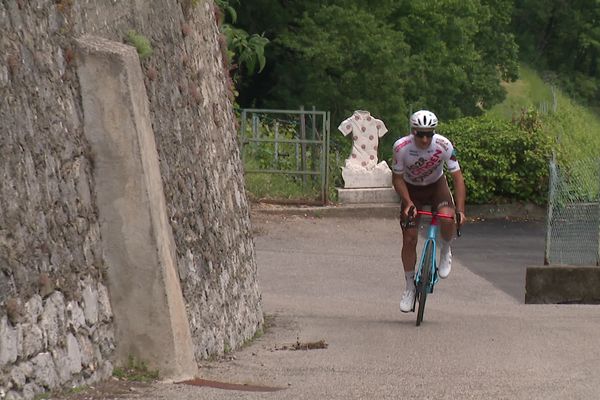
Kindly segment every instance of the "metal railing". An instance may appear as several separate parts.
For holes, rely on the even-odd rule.
[[[328,186],[330,123],[330,113],[325,111],[307,110],[301,108],[297,110],[259,109],[241,109],[240,139],[242,159],[245,167],[245,173],[281,174],[301,177],[302,185],[306,186],[311,184],[311,179],[318,179],[321,204],[326,204],[328,200]],[[250,157],[260,160],[253,163],[248,163]]]

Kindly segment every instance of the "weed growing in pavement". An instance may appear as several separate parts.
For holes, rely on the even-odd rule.
[[[124,380],[138,382],[150,382],[159,379],[159,371],[149,369],[145,361],[136,359],[136,358],[130,355],[126,366],[122,367],[118,367],[113,370],[113,376],[119,379]]]

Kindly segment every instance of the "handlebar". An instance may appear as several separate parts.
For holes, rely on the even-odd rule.
[[[461,235],[460,226],[461,218],[461,214],[457,213],[454,217],[448,214],[432,212],[420,210],[416,210],[415,206],[411,206],[408,212],[408,219],[403,223],[403,227],[406,228],[410,222],[414,221],[417,215],[423,215],[430,216],[434,218],[440,217],[438,218],[450,219],[455,220],[457,228],[457,236],[460,237]]]

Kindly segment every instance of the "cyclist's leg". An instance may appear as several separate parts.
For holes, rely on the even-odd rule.
[[[435,190],[433,202],[436,211],[445,214],[455,217],[455,208],[454,201],[445,176],[442,176],[435,184]],[[455,230],[455,225],[454,220],[444,219],[446,218],[440,218],[440,233],[443,241],[450,242],[453,238]]]
[[[402,224],[402,248],[401,255],[405,273],[414,272],[416,263],[416,250],[418,239],[418,229],[420,217],[421,216],[417,215],[410,225],[405,227],[403,223]],[[422,209],[423,204],[422,202],[423,192],[422,187],[407,184],[407,188],[409,192],[409,195],[413,203],[418,210]],[[401,213],[401,223],[404,222],[403,217]],[[402,204],[400,209],[403,210],[405,206]]]
[[[401,256],[403,265],[405,281],[405,289],[400,302],[400,310],[403,312],[409,312],[414,310],[415,298],[416,293],[415,280],[416,249],[418,229],[416,224],[410,224],[415,226],[406,227],[402,226],[402,245]]]
[[[440,245],[440,261],[438,269],[438,274],[440,278],[447,278],[450,273],[452,260],[451,243],[455,229],[455,224],[453,219],[440,218],[440,232],[441,236]],[[454,216],[454,202],[445,177],[444,176],[436,182],[436,188],[434,198],[435,207],[438,212],[452,216]]]
[[[401,253],[404,270],[406,272],[414,271],[416,263],[416,248],[418,240],[418,232],[417,225],[405,228],[403,228],[403,234],[402,251]]]
[[[400,310],[403,312],[409,312],[414,310],[414,306],[416,290],[414,280],[415,276],[416,254],[416,249],[418,238],[418,216],[410,225],[405,227],[402,223],[402,246],[401,255],[403,266],[406,285],[400,304]],[[419,206],[418,197],[418,193],[411,192],[409,187],[409,194],[413,202],[418,209]],[[401,215],[401,222],[404,222]],[[404,206],[401,206],[401,210],[403,210]]]

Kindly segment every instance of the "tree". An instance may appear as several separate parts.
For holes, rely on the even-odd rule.
[[[522,57],[534,63],[538,69],[553,71],[555,79],[570,95],[596,105],[600,104],[600,79],[599,75],[600,53],[600,2],[593,0],[557,0],[549,3],[542,0],[517,0],[515,4],[513,24],[521,50]]]
[[[247,0],[239,11],[241,25],[251,31],[263,31],[271,40],[266,56],[270,61],[262,74],[241,88],[240,104],[247,106],[297,109],[301,104],[332,111],[332,124],[337,124],[354,109],[366,109],[385,121],[392,134],[385,137],[390,140],[405,133],[409,113],[419,108],[429,108],[443,119],[479,114],[505,98],[500,83],[502,79],[511,80],[517,77],[517,48],[509,29],[513,0],[432,0],[426,1],[404,0],[376,0],[368,3],[351,0],[310,1],[288,0],[273,1]],[[265,8],[254,8],[258,4]]]
[[[353,7],[345,8],[333,5],[323,7],[314,15],[305,14],[295,25],[276,39],[275,43],[281,51],[275,70],[279,79],[272,91],[268,103],[295,108],[301,105],[312,105],[331,111],[334,124],[344,119],[356,109],[369,110],[375,116],[384,115],[389,125],[398,127],[401,123],[400,112],[407,110],[404,101],[404,79],[407,70],[408,48],[404,42],[402,34],[361,9]]]
[[[514,80],[517,75],[517,49],[513,37],[507,30],[510,23],[510,1],[502,0],[494,1],[463,0],[459,1],[442,0],[423,2],[406,0],[399,3],[393,15],[398,30],[406,33],[407,41],[411,48],[410,84],[407,91],[408,101],[418,108],[426,107],[434,110],[444,119],[481,114],[483,110],[503,100],[505,94],[500,85],[501,79]]]

